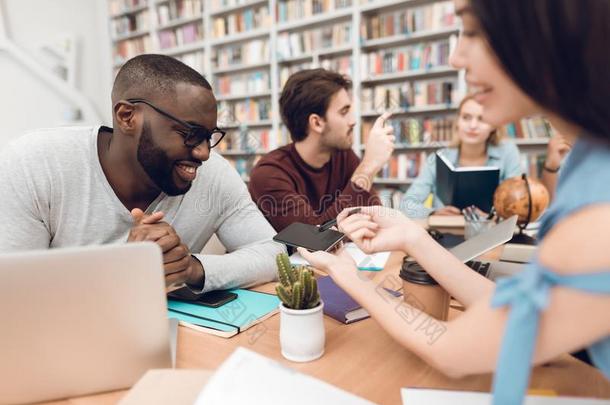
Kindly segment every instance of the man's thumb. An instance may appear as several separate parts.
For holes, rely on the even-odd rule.
[[[142,220],[144,217],[144,213],[141,209],[137,208],[135,208],[131,210],[131,214],[134,221],[134,223],[139,224]]]

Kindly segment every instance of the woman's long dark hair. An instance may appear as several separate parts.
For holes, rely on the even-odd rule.
[[[491,47],[509,75],[521,89],[540,105],[584,129],[588,135],[610,142],[610,0],[470,0],[471,8],[486,35]]]

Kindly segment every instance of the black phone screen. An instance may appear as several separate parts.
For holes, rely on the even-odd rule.
[[[211,291],[199,296],[192,294],[186,294],[180,290],[168,294],[168,298],[174,300],[183,301],[199,305],[216,308],[234,300],[238,297],[236,293],[224,290]]]
[[[276,235],[273,239],[278,242],[291,246],[302,247],[312,251],[328,251],[344,238],[344,234],[334,230],[328,230],[320,232],[318,227],[311,225],[296,222],[291,224]]]

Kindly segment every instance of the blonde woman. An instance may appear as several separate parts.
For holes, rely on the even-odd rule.
[[[500,182],[508,178],[520,175],[522,172],[518,148],[510,141],[501,139],[497,131],[482,119],[482,106],[471,96],[467,96],[460,103],[456,121],[454,138],[450,146],[440,151],[457,167],[480,166],[492,166],[500,168]],[[435,154],[431,152],[419,176],[409,188],[401,202],[401,211],[411,218],[417,218],[426,217],[433,213],[439,215],[460,215],[460,210],[453,206],[445,206],[436,193],[436,173]],[[428,208],[423,205],[431,193],[433,196],[432,208]]]

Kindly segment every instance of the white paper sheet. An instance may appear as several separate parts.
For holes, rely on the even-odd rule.
[[[401,391],[403,405],[444,405],[449,404],[472,405],[490,405],[492,398],[491,394],[487,393],[459,391],[413,388],[403,388]],[[610,401],[594,399],[569,397],[528,396],[522,405],[609,405]]]
[[[196,401],[195,405],[226,405],[249,404],[282,405],[288,404],[295,405],[328,404],[339,405],[373,405],[373,403],[360,398],[322,381],[300,373],[277,362],[240,346],[219,368],[210,379]]]
[[[381,252],[370,255],[366,254],[353,243],[352,242],[346,243],[344,247],[356,263],[359,269],[365,271],[382,271],[386,264],[391,252]],[[309,263],[297,252],[290,256],[290,262],[294,265],[309,265]]]

